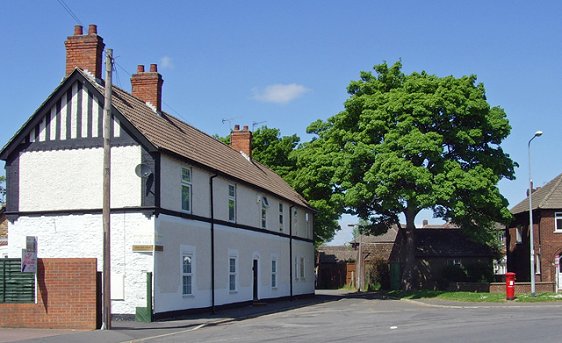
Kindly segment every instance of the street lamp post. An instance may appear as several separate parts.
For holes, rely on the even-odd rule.
[[[362,274],[363,276],[362,257],[362,234],[357,230],[358,236],[359,234],[358,251],[358,260],[356,265],[357,267],[357,278],[356,276],[357,290],[359,292],[361,292],[363,281]],[[359,224],[348,224],[349,227],[355,228],[359,228]]]
[[[533,224],[532,201],[532,192],[533,190],[531,174],[531,143],[535,137],[539,137],[544,133],[541,131],[536,131],[533,137],[529,140],[528,145],[528,159],[529,181],[529,193],[528,197],[529,209],[529,233],[530,255],[530,272],[531,292],[531,296],[535,297],[535,260]]]

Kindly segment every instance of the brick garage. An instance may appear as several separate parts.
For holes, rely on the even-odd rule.
[[[86,329],[93,330],[97,328],[97,262],[95,258],[45,258],[38,260],[38,265],[36,289],[37,296],[36,303],[0,303],[0,327],[75,329]]]

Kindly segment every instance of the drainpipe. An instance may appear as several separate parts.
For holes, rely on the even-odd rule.
[[[215,255],[214,250],[214,208],[213,183],[213,179],[219,175],[215,173],[209,180],[210,184],[210,206],[211,228],[211,286],[211,298],[212,302],[211,309],[212,314],[216,314],[215,305],[215,263],[214,259]]]
[[[542,270],[541,270],[543,266],[541,246],[542,246],[541,233],[541,224],[542,218],[541,213],[539,210],[537,215],[538,223],[537,222],[538,229],[538,254],[536,254],[539,261],[538,265],[539,267],[539,271],[538,269],[539,275],[539,281],[542,282],[543,280],[543,275]]]
[[[290,269],[289,267],[290,273],[290,299],[292,302],[293,298],[293,263],[292,242],[292,225],[293,227],[292,209],[296,206],[292,205],[291,205],[289,209],[289,249],[290,265],[289,263]]]

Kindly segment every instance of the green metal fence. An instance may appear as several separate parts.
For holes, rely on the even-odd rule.
[[[33,303],[35,300],[35,273],[21,273],[21,259],[9,258],[4,258],[0,260],[0,303]]]

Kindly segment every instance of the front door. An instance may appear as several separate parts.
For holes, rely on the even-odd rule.
[[[253,300],[256,301],[258,300],[258,261],[259,260],[255,259],[253,261]]]
[[[559,291],[560,290],[562,290],[562,257],[561,255],[558,259],[557,268],[557,274],[558,282],[557,282]]]

